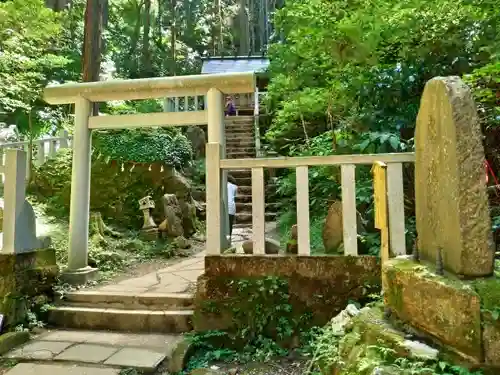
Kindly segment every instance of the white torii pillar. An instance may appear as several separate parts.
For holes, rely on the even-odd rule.
[[[207,111],[208,119],[208,143],[221,145],[216,157],[218,160],[207,157],[207,188],[207,253],[217,255],[223,250],[228,248],[230,244],[227,237],[229,233],[228,199],[227,194],[227,170],[220,170],[219,159],[225,159],[226,155],[226,149],[225,132],[223,94],[220,90],[213,88],[208,91],[205,110]],[[219,222],[212,222],[212,214],[216,204],[220,206],[220,217],[214,216]],[[219,231],[218,240],[211,241],[216,237],[211,236],[215,231]],[[220,202],[215,202],[213,197],[220,197]],[[218,178],[220,182],[218,186],[214,178]],[[216,192],[213,189],[221,189]]]
[[[71,284],[83,284],[96,277],[97,269],[89,267],[88,260],[89,220],[90,196],[91,145],[91,131],[88,126],[92,108],[91,101],[81,97],[75,101],[75,117],[73,147],[73,157],[71,187],[70,216],[69,231],[69,245],[68,266],[62,276],[65,281]]]

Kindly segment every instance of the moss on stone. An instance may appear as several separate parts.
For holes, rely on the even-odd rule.
[[[472,282],[474,287],[480,298],[481,302],[481,307],[485,310],[493,311],[495,308],[500,309],[500,280],[496,278],[489,278],[487,279],[483,279],[477,280]]]
[[[16,347],[21,345],[25,343],[30,340],[30,336],[29,332],[23,331],[19,332],[8,332],[4,334],[0,335],[0,356],[8,352]]]
[[[482,361],[483,356],[481,338],[481,309],[479,296],[475,291],[470,281],[464,281],[450,275],[442,276],[436,274],[432,265],[416,263],[408,259],[392,259],[383,266],[384,298],[386,303],[399,319],[420,331],[455,349],[457,352]]]

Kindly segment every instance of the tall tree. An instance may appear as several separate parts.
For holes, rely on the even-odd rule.
[[[102,49],[103,45],[102,40],[102,34],[105,10],[107,4],[107,0],[87,0],[85,13],[84,36],[83,52],[82,56],[83,82],[92,82],[99,81],[100,69],[102,57]],[[94,103],[93,108],[93,115],[98,115],[99,109],[98,103]]]
[[[177,50],[176,46],[177,42],[177,29],[176,25],[177,17],[177,13],[176,9],[177,5],[177,0],[171,0],[170,4],[171,20],[171,48],[172,68],[172,72],[175,77],[177,70],[176,62],[177,60]]]
[[[143,33],[142,56],[142,67],[143,75],[148,76],[152,76],[153,74],[152,64],[151,57],[150,38],[151,20],[151,0],[144,0],[145,5],[143,19]]]

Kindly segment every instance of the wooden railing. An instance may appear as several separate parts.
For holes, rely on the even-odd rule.
[[[203,110],[205,108],[206,98],[205,96],[176,96],[164,100],[164,112],[183,112]],[[233,101],[237,111],[242,108],[249,110],[254,110],[254,116],[257,109],[257,116],[264,108],[265,92],[260,92],[256,89],[255,93],[245,94],[235,94],[233,97]],[[259,100],[254,100],[256,96]]]
[[[25,151],[27,156],[26,161],[26,178],[29,179],[30,163],[30,157],[33,158],[33,162],[37,165],[43,165],[47,159],[53,157],[59,149],[71,147],[71,138],[66,130],[62,130],[58,137],[54,137],[34,140],[33,142],[28,141],[12,142],[0,144],[0,165],[4,166],[6,162],[5,155],[7,150],[12,149],[22,150]],[[0,175],[0,182],[3,182],[5,177],[2,172]],[[32,149],[30,151],[30,144],[32,145]]]
[[[358,255],[357,240],[357,218],[355,184],[355,175],[356,165],[371,165],[375,162],[380,161],[386,164],[388,180],[387,186],[389,222],[390,246],[393,253],[400,255],[406,253],[403,183],[403,163],[413,163],[415,158],[413,153],[374,154],[364,155],[344,155],[277,158],[237,159],[226,159],[219,157],[223,152],[223,147],[216,143],[208,143],[207,148],[207,159],[213,169],[209,172],[215,182],[224,171],[234,169],[252,169],[252,210],[253,244],[254,254],[265,254],[265,207],[264,168],[296,168],[296,186],[298,237],[298,255],[310,255],[309,192],[308,168],[314,166],[339,165],[341,169],[343,237],[345,255]],[[206,249],[212,254],[219,254],[224,245],[224,240],[217,231],[212,230],[209,235],[214,236],[211,240],[211,245]],[[216,202],[222,199],[214,189],[211,194],[207,194],[207,208],[217,210]],[[221,213],[212,213],[214,218],[220,218]],[[207,222],[208,226],[215,228],[215,224]]]

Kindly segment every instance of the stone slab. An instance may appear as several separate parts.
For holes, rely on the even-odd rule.
[[[110,330],[126,332],[143,332],[168,333],[173,334],[191,331],[191,322],[192,310],[175,310],[171,311],[149,310],[134,310],[93,308],[79,307],[62,307],[54,307],[50,312],[49,317],[49,322],[68,329],[101,330]]]
[[[104,361],[110,357],[118,351],[118,348],[108,346],[85,344],[78,344],[64,351],[55,357],[55,360],[68,361],[78,362],[93,363],[100,363]]]
[[[153,371],[165,360],[166,356],[165,354],[150,350],[133,348],[125,348],[122,349],[104,362],[105,365],[122,367],[127,368],[133,368],[148,372]]]
[[[410,260],[396,258],[386,262],[382,269],[382,276],[385,304],[399,319],[444,344],[461,356],[475,362],[483,362],[483,355],[481,337],[481,305],[479,297],[469,283],[459,280],[437,276],[430,267],[415,263]]]
[[[467,277],[477,277],[491,275],[493,271],[494,248],[491,231],[484,168],[485,159],[480,126],[476,108],[468,86],[458,77],[437,77],[427,82],[422,97],[416,125],[415,142],[416,155],[415,170],[416,224],[421,258],[436,263],[438,250],[442,248],[442,257],[445,270]]]
[[[41,338],[45,341],[61,341],[92,344],[100,344],[121,347],[133,347],[154,349],[159,352],[169,353],[176,346],[178,342],[182,340],[182,335],[139,334],[129,333],[121,333],[102,331],[74,331],[56,331],[48,333]]]
[[[21,348],[15,350],[5,355],[9,358],[28,360],[49,360],[63,351],[72,345],[73,345],[73,342],[61,342],[41,341],[37,341],[28,344]]]
[[[71,365],[50,364],[28,363],[20,363],[6,373],[6,375],[120,375],[120,369],[100,368]]]

